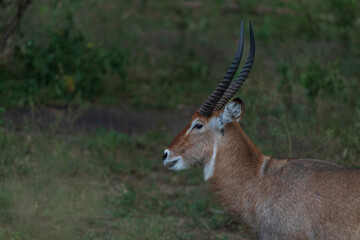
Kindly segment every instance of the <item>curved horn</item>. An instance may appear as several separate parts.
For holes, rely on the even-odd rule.
[[[249,54],[247,60],[238,76],[227,89],[220,100],[219,101],[214,109],[215,110],[217,111],[222,109],[227,102],[233,97],[242,85],[248,76],[249,73],[252,67],[255,55],[255,39],[252,27],[251,21],[249,22],[250,30],[250,47]]]
[[[238,48],[232,63],[225,75],[223,79],[220,82],[217,87],[203,103],[199,109],[198,110],[199,113],[204,116],[209,117],[211,114],[214,108],[230,84],[236,73],[238,67],[240,63],[242,54],[243,52],[244,38],[243,29],[243,21],[241,21],[241,25],[240,36],[238,44]]]

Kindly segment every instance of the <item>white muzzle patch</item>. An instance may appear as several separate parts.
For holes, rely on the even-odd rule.
[[[166,167],[170,170],[176,171],[180,171],[188,168],[186,166],[184,163],[184,161],[182,157],[180,156],[173,156],[173,154],[170,150],[166,149],[164,152],[164,156],[166,154],[167,157],[164,160],[163,158],[163,163],[165,167]]]

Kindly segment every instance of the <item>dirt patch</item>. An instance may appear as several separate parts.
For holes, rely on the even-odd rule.
[[[78,109],[72,110],[67,108],[39,107],[33,109],[29,107],[14,109],[10,109],[3,115],[4,125],[5,129],[11,129],[17,131],[30,130],[52,130],[58,133],[67,133],[76,132],[93,133],[99,129],[114,130],[132,135],[138,135],[153,131],[162,130],[171,134],[175,134],[184,127],[189,120],[195,108],[188,106],[176,111],[151,109],[147,110],[139,111],[131,109],[121,109],[114,107],[93,106],[85,110]]]

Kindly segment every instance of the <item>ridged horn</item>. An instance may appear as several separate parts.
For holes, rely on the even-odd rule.
[[[251,21],[249,22],[250,30],[250,47],[249,54],[247,60],[238,76],[237,77],[226,90],[219,101],[218,102],[214,109],[215,110],[217,111],[222,109],[229,100],[235,95],[247,78],[252,67],[255,55],[255,39],[252,27]]]
[[[232,63],[225,75],[224,77],[220,82],[217,87],[203,103],[199,109],[198,110],[199,113],[204,116],[209,117],[212,113],[214,108],[230,84],[236,73],[238,67],[240,63],[243,51],[244,40],[243,25],[243,21],[241,21],[241,25],[240,34],[237,51],[234,58]]]

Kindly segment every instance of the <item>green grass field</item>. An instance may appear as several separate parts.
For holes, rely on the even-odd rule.
[[[189,114],[196,109],[214,88],[231,62],[236,46],[241,19],[245,20],[245,55],[248,50],[249,39],[247,21],[252,20],[256,38],[257,50],[254,67],[248,79],[238,94],[247,105],[242,125],[243,129],[264,154],[280,157],[313,157],[356,168],[360,168],[360,82],[360,6],[356,0],[304,1],[293,2],[281,0],[270,2],[262,0],[248,1],[145,1],[103,1],[37,0],[31,5],[13,38],[9,40],[4,57],[0,61],[0,239],[252,239],[241,222],[229,215],[212,195],[200,169],[176,173],[168,171],[162,166],[161,155],[178,130],[187,124]],[[114,109],[121,109],[119,123],[108,122]],[[86,129],[79,127],[82,120]]]
[[[155,153],[159,153],[159,146],[163,146],[169,138],[160,133],[145,134],[140,137],[133,137],[115,132],[100,132],[88,137],[80,134],[68,137],[27,134],[19,135],[3,132],[0,142],[1,150],[1,190],[0,199],[1,239],[203,239],[211,238],[224,239],[228,237],[238,239],[247,236],[241,225],[226,214],[212,198],[202,179],[202,173],[197,170],[177,174],[166,171],[161,165],[159,158]]]

